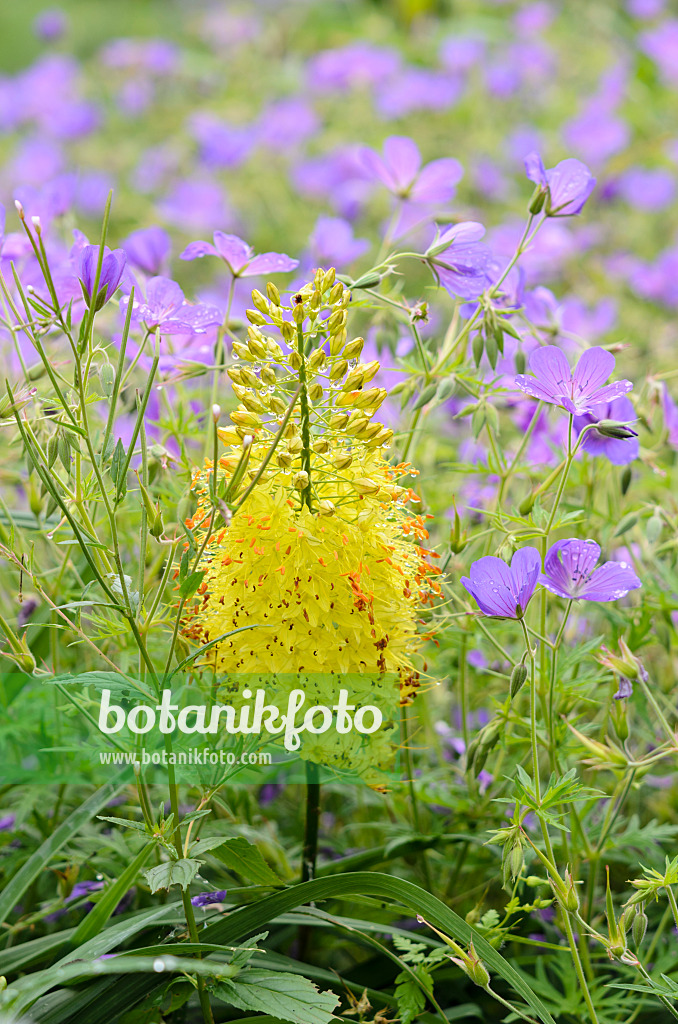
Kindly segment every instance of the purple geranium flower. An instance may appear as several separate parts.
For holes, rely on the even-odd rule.
[[[176,282],[164,277],[157,276],[150,279],[146,285],[146,296],[143,302],[133,302],[132,319],[135,323],[143,322],[149,331],[160,326],[162,334],[200,334],[205,332],[207,327],[220,325],[224,318],[220,310],[213,306],[187,303],[180,287]],[[121,303],[121,309],[126,310],[129,299],[125,298]]]
[[[541,570],[541,558],[536,548],[526,547],[514,552],[510,567],[500,558],[492,556],[484,557],[471,564],[470,577],[462,577],[461,582],[474,599],[483,613],[487,615],[505,618],[522,618],[536,587]]]
[[[227,894],[227,890],[219,890],[221,891],[207,892],[202,892],[191,898],[192,905],[199,907],[203,907],[215,904],[222,903]]]
[[[639,456],[639,444],[636,433],[626,438],[613,438],[594,429],[586,431],[581,446],[593,456],[604,456],[615,465],[627,465]],[[628,398],[620,397],[613,401],[596,407],[586,414],[575,417],[573,423],[578,435],[586,426],[603,420],[612,420],[620,422],[634,421],[636,417],[634,406]]]
[[[383,157],[369,147],[363,147],[360,152],[361,163],[368,177],[382,182],[390,192],[402,199],[418,203],[446,203],[453,197],[458,183],[463,175],[463,168],[457,160],[449,158],[435,160],[423,167],[419,150],[414,140],[404,136],[391,136],[383,144]]]
[[[98,292],[94,302],[95,310],[99,310],[106,302],[110,300],[120,284],[126,269],[127,258],[125,252],[121,249],[111,250],[105,246],[98,288]],[[76,261],[76,272],[81,285],[84,298],[88,308],[93,304],[93,297],[92,293],[95,285],[100,246],[96,245],[86,245],[77,252]]]
[[[128,259],[133,265],[149,275],[158,275],[165,269],[171,248],[171,240],[167,232],[159,226],[152,226],[148,228],[136,230],[122,243]]]
[[[534,376],[520,374],[515,379],[516,385],[527,394],[542,401],[560,406],[571,414],[580,415],[595,411],[596,407],[621,397],[633,388],[632,381],[624,380],[603,386],[615,367],[615,357],[603,348],[593,347],[585,351],[572,372],[563,353],[556,346],[546,346],[533,351],[529,361],[529,369]]]
[[[181,253],[180,259],[191,260],[209,255],[216,256],[224,260],[234,277],[248,277],[279,272],[288,272],[298,267],[298,261],[284,254],[269,252],[255,256],[252,247],[235,235],[229,235],[217,230],[214,234],[214,245],[203,241],[193,242]]]
[[[318,264],[325,263],[338,267],[351,263],[365,253],[370,247],[369,240],[362,238],[355,238],[351,224],[342,218],[323,216],[319,216],[309,240],[312,255]]]
[[[485,235],[485,228],[477,222],[462,222],[447,229],[427,251],[428,262],[433,265],[443,287],[452,295],[468,299],[477,298],[490,282],[488,275],[488,267],[491,255],[489,248],[479,240]]]
[[[559,597],[570,600],[587,600],[605,602],[616,600],[642,585],[640,580],[628,563],[609,561],[596,568],[600,555],[600,547],[595,541],[570,538],[559,541],[550,548],[545,557],[544,572],[539,575],[539,582],[549,591]]]
[[[545,194],[545,212],[547,216],[571,216],[580,213],[597,182],[584,163],[573,158],[562,161],[553,168],[546,170],[540,156],[534,152],[525,157],[525,170],[528,178],[542,188]]]

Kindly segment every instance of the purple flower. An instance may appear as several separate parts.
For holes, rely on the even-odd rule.
[[[670,446],[678,449],[678,407],[674,401],[665,383],[663,389],[663,409],[665,425],[668,431],[668,442]]]
[[[148,275],[158,275],[165,268],[171,248],[171,239],[165,230],[157,226],[151,227],[134,231],[122,244],[130,263]]]
[[[618,691],[612,696],[616,700],[626,699],[632,696],[633,692],[633,688],[631,680],[624,676],[618,676]]]
[[[359,154],[365,173],[374,181],[381,181],[396,197],[418,203],[446,203],[453,197],[458,183],[463,175],[463,169],[457,159],[445,158],[433,161],[422,168],[419,149],[413,140],[404,136],[391,136],[384,142],[383,157],[369,147],[363,147]]]
[[[0,818],[0,831],[7,831],[11,830],[14,826],[16,820],[16,816],[11,813],[6,815],[5,815]]]
[[[545,211],[547,216],[571,216],[580,213],[596,184],[596,180],[584,164],[573,158],[562,161],[553,168],[546,170],[540,156],[535,151],[524,158],[527,177],[545,191]]]
[[[338,267],[351,263],[365,253],[371,245],[367,239],[355,238],[351,224],[342,218],[319,216],[309,241],[312,255],[315,261],[319,264],[325,263]]]
[[[492,556],[484,557],[471,564],[470,577],[462,577],[461,582],[474,599],[483,613],[490,616],[515,619],[522,618],[533,595],[541,571],[541,559],[537,548],[527,547],[515,551],[510,567],[500,558]]]
[[[663,209],[673,202],[676,191],[676,181],[674,175],[665,169],[659,168],[651,169],[640,167],[631,167],[618,180],[618,190],[624,200],[637,209],[648,211]]]
[[[639,443],[636,435],[626,438],[615,438],[607,436],[594,429],[586,431],[581,446],[593,456],[605,456],[613,465],[627,465],[639,456]],[[637,418],[634,406],[628,398],[620,397],[611,402],[596,407],[588,413],[574,418],[574,427],[578,434],[587,426],[602,420],[612,420],[624,422],[633,421]]]
[[[219,890],[221,891],[207,892],[202,892],[191,898],[192,905],[198,907],[203,907],[215,904],[222,903],[227,894],[227,890]]]
[[[234,277],[246,277],[294,270],[299,262],[284,254],[269,252],[255,256],[254,251],[246,242],[234,235],[228,235],[218,230],[214,234],[214,245],[203,241],[191,242],[179,257],[185,260],[191,260],[209,255],[216,256],[224,260]]]
[[[464,86],[460,78],[421,68],[411,68],[402,70],[395,78],[384,83],[380,88],[376,98],[376,107],[382,117],[393,119],[405,116],[417,110],[447,110],[459,99]]]
[[[442,285],[451,295],[468,299],[477,298],[490,282],[489,273],[490,249],[479,240],[485,235],[485,228],[477,222],[462,222],[447,229],[428,250],[426,254]]]
[[[662,76],[667,83],[674,86],[678,83],[678,18],[664,20],[661,24],[649,31],[642,33],[639,38],[639,45],[658,66]]]
[[[600,555],[600,546],[594,541],[571,538],[559,541],[550,548],[545,557],[544,572],[539,575],[539,582],[549,591],[559,597],[570,600],[587,600],[605,602],[616,600],[625,596],[629,591],[643,585],[628,563],[609,561],[596,568]]]
[[[105,246],[98,286],[98,292],[94,300],[92,295],[96,280],[96,273],[100,247],[96,245],[86,245],[78,253],[76,259],[76,273],[81,285],[84,298],[88,308],[94,303],[95,310],[99,310],[105,303],[111,299],[119,286],[125,272],[127,260],[125,252],[121,249],[111,250]]]
[[[33,31],[36,37],[46,42],[50,42],[55,41],[63,35],[68,25],[68,21],[64,11],[59,8],[53,8],[41,11],[35,18],[32,25]]]
[[[576,415],[594,412],[596,407],[619,398],[632,389],[632,381],[624,380],[603,386],[615,367],[614,355],[599,347],[592,347],[583,353],[574,370],[570,371],[569,365],[562,351],[554,346],[545,346],[534,351],[530,357],[529,368],[533,376],[521,374],[515,378],[516,385],[527,394],[542,401],[560,406],[570,413]]]
[[[162,334],[180,334],[187,335],[204,333],[207,327],[221,324],[224,316],[216,307],[205,305],[192,305],[186,302],[183,292],[177,283],[164,277],[157,276],[149,279],[146,285],[146,297],[144,302],[134,302],[132,316],[134,322],[143,322],[149,331],[160,326]],[[121,305],[122,310],[127,308],[128,299],[123,299]]]
[[[354,88],[371,86],[397,73],[400,66],[400,57],[396,50],[375,46],[365,41],[359,41],[343,47],[322,51],[313,56],[307,66],[308,83],[312,91],[329,92],[346,92]]]

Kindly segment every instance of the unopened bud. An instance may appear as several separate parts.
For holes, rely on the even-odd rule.
[[[295,349],[288,355],[288,362],[291,368],[295,371],[299,370],[302,364],[302,357]]]
[[[24,208],[22,204],[19,200],[15,199],[14,202],[17,213],[20,219],[23,221],[25,220],[25,213]]]
[[[245,314],[249,322],[254,325],[262,326],[267,324],[267,319],[262,313],[255,309],[246,309]]]
[[[526,665],[522,662],[515,665],[512,671],[510,679],[510,696],[512,700],[519,693],[526,681],[528,673]]]
[[[352,464],[353,456],[348,453],[347,453],[336,456],[333,462],[334,467],[339,471],[346,469]]]
[[[336,381],[342,378],[348,372],[348,364],[347,360],[342,358],[335,361],[330,371],[329,378],[332,381]]]
[[[221,411],[221,406],[215,403],[212,407],[212,416],[214,423],[218,422],[220,418],[222,410]]]
[[[643,909],[637,904],[636,913],[632,925],[632,934],[634,945],[638,948],[642,944],[648,925],[648,918]]]
[[[322,399],[323,393],[323,389],[322,384],[316,383],[309,388],[308,393],[309,398],[312,403],[316,403]]]
[[[299,470],[295,475],[293,479],[293,485],[295,489],[301,492],[307,488],[309,484],[309,477],[307,472],[303,470]]]
[[[265,296],[258,290],[254,289],[252,292],[252,301],[257,310],[264,314],[268,314],[269,310],[269,303]]]
[[[332,501],[328,499],[321,499],[318,503],[318,510],[320,514],[326,516],[330,516],[334,514],[336,510],[336,507]]]
[[[348,342],[344,348],[343,355],[345,359],[350,360],[359,357],[364,346],[364,340],[362,337],[358,337]]]
[[[330,418],[329,425],[332,430],[343,430],[346,426],[349,420],[349,415],[346,413],[334,413]]]
[[[633,430],[625,423],[609,419],[599,420],[595,427],[595,431],[605,437],[615,439],[623,440],[638,436],[637,432]]]
[[[326,361],[327,357],[323,349],[319,348],[312,352],[308,359],[307,363],[310,369],[320,369]]]
[[[353,486],[359,494],[364,495],[376,494],[380,488],[380,484],[369,478],[360,478],[353,481]]]
[[[280,295],[279,290],[275,284],[271,282],[267,282],[266,289],[269,300],[277,306],[281,306]]]

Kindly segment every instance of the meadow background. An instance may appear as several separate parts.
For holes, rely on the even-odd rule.
[[[28,0],[0,11],[0,198],[7,213],[0,252],[2,368],[0,491],[2,686],[0,818],[1,1021],[145,1024],[246,1021],[324,1024],[335,1016],[364,1023],[500,1020],[660,1024],[677,1016],[678,879],[676,758],[678,345],[678,10],[665,0],[490,2],[484,0],[209,3],[74,0],[56,9]],[[418,609],[425,647],[410,637],[413,672],[403,698],[401,771],[387,786],[308,777],[267,768],[175,785],[92,769],[87,737],[105,668],[147,680],[133,621],[155,665],[189,663],[199,639],[175,615],[196,593],[180,560],[197,512],[191,482],[238,403],[225,368],[269,362],[247,346],[258,309],[273,334],[278,303],[292,323],[295,293],[336,312],[343,301],[338,279],[351,290],[346,337],[364,339],[343,373],[376,361],[384,460],[417,467],[400,482],[419,497],[407,530],[444,572]],[[474,562],[572,538],[592,540],[638,581],[595,598],[537,592],[525,622],[475,601],[465,584]],[[561,349],[571,366],[592,346],[614,354],[613,380],[633,381],[633,392],[589,421],[614,420],[589,448],[568,449],[568,416],[558,397],[537,403],[514,380],[547,345]],[[581,161],[597,182],[578,210],[554,208],[555,185],[526,179],[525,159],[535,152],[548,170],[569,157]],[[239,236],[257,253],[287,254],[283,273],[234,276],[224,259],[186,248],[216,232]],[[105,244],[127,254],[95,320],[82,261],[84,246],[98,243],[111,189]],[[447,239],[453,270],[436,264],[438,235],[465,222],[483,225],[460,251]],[[387,496],[385,468],[371,535],[399,520],[402,494]],[[93,603],[99,570],[130,615]],[[150,278],[175,281],[172,310],[150,300]],[[96,456],[63,425],[81,423],[86,404]],[[243,439],[230,434],[217,450],[235,472]],[[238,516],[237,489],[222,494],[225,527]],[[131,286],[148,301],[124,327]],[[47,754],[77,736],[68,768]],[[520,252],[529,206],[538,231]],[[117,535],[106,515],[105,489],[116,505]],[[82,347],[75,358],[66,340],[71,326]],[[68,682],[90,672],[74,698]],[[419,168],[445,159],[436,177]]]

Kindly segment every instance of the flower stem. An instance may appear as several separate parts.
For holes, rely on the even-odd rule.
[[[300,393],[300,420],[302,447],[301,458],[302,469],[307,473],[308,483],[301,493],[302,508],[305,503],[311,513],[313,512],[312,501],[311,460],[310,409],[308,394],[305,353],[304,348],[304,336],[301,324],[297,324],[297,349],[301,362],[299,369]]]
[[[306,764],[306,809],[301,878],[302,882],[311,881],[315,876],[318,847],[318,836],[320,809],[320,786],[318,765],[309,761]]]

